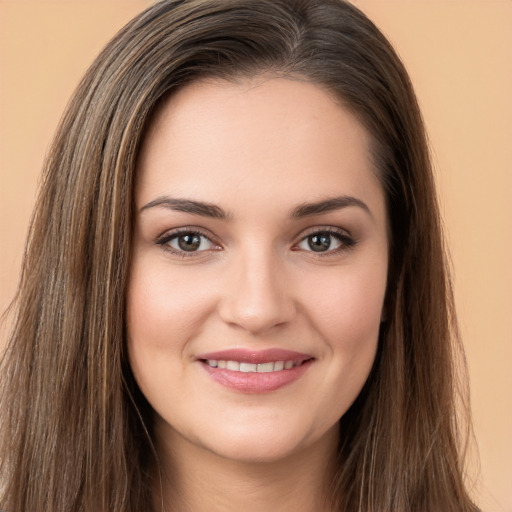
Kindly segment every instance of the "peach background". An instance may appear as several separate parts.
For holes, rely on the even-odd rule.
[[[355,3],[366,12],[389,37],[406,63],[416,88],[430,135],[443,212],[454,264],[456,295],[470,372],[475,432],[481,455],[481,473],[475,492],[484,511],[512,511],[512,234],[512,4],[509,0],[359,0]],[[147,0],[0,0],[0,238],[0,311],[4,310],[15,289],[25,233],[35,195],[39,169],[50,139],[69,96],[90,62],[115,31],[151,2]]]

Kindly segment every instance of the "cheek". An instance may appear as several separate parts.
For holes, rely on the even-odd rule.
[[[211,294],[208,289],[198,287],[198,281],[186,272],[170,272],[167,262],[156,259],[138,259],[135,255],[132,267],[127,297],[127,316],[128,354],[131,368],[137,381],[143,392],[155,391],[160,388],[167,389],[170,375],[178,375],[184,365],[190,357],[188,341],[196,335],[212,307]]]
[[[193,329],[198,326],[202,317],[207,314],[210,308],[211,294],[207,288],[198,286],[198,282],[190,269],[190,275],[186,272],[170,272],[164,262],[135,262],[132,268],[127,301],[127,317],[129,337],[133,340],[140,340],[144,344],[157,346],[164,344],[161,348],[168,347],[170,341],[179,345],[179,339],[188,337]]]
[[[354,269],[346,273],[337,271],[317,281],[317,285],[311,288],[309,299],[309,322],[313,324],[316,331],[321,335],[326,355],[330,362],[317,384],[327,390],[317,407],[330,412],[325,417],[325,421],[337,421],[347,410],[359,394],[371,370],[377,350],[384,298],[386,287],[386,268],[383,264],[380,269],[363,269],[359,272]]]
[[[358,345],[366,340],[373,339],[378,332],[382,317],[383,304],[386,288],[386,270],[383,265],[382,270],[370,269],[358,271],[342,272],[333,272],[323,277],[321,281],[317,281],[315,286],[311,286],[308,300],[311,320],[330,343],[334,345],[346,345],[350,347],[352,343]]]

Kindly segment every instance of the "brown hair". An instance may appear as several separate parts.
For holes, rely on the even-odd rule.
[[[454,315],[454,308],[424,127],[407,72],[387,40],[363,14],[343,0],[165,0],[144,11],[115,36],[89,69],[65,112],[44,168],[42,186],[31,224],[16,303],[14,329],[2,363],[0,477],[4,483],[0,504],[5,511],[69,512],[130,511],[152,510],[152,469],[158,456],[153,451],[150,408],[135,384],[125,355],[125,296],[128,273],[135,162],[144,131],[157,105],[175,90],[202,77],[233,79],[264,73],[307,80],[331,91],[355,114],[373,137],[372,154],[386,193],[391,235],[391,252],[385,322],[374,367],[360,396],[340,421],[339,467],[332,485],[333,508],[342,511],[476,511],[465,490],[461,452],[459,419],[465,408],[456,409],[455,397],[465,397],[455,361],[463,362]]]

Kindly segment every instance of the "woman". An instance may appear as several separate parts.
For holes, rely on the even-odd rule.
[[[361,12],[341,0],[162,1],[131,21],[103,51],[84,78],[63,119],[45,167],[42,188],[31,227],[17,303],[17,319],[3,364],[2,429],[2,509],[47,511],[150,510],[181,511],[212,510],[475,511],[464,487],[455,402],[459,384],[453,369],[459,347],[432,176],[421,117],[407,74],[389,43]]]

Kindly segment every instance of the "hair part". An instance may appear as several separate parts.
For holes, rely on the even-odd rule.
[[[374,24],[352,5],[340,0],[166,0],[148,8],[120,31],[101,53],[83,79],[65,113],[44,166],[42,184],[28,236],[11,339],[1,365],[2,406],[0,477],[7,482],[0,503],[5,511],[32,510],[43,512],[153,510],[152,489],[157,455],[152,445],[151,410],[135,383],[126,357],[125,298],[129,272],[133,192],[137,155],[147,126],[158,104],[181,87],[204,78],[236,80],[264,74],[306,80],[325,88],[354,113],[372,137],[372,157],[386,195],[391,237],[391,248],[386,310],[376,361],[363,391],[340,421],[339,467],[331,486],[333,509],[345,511],[477,511],[465,491],[458,419],[465,409],[456,410],[454,393],[467,396],[456,375],[464,367],[423,120],[408,75],[398,56]]]

